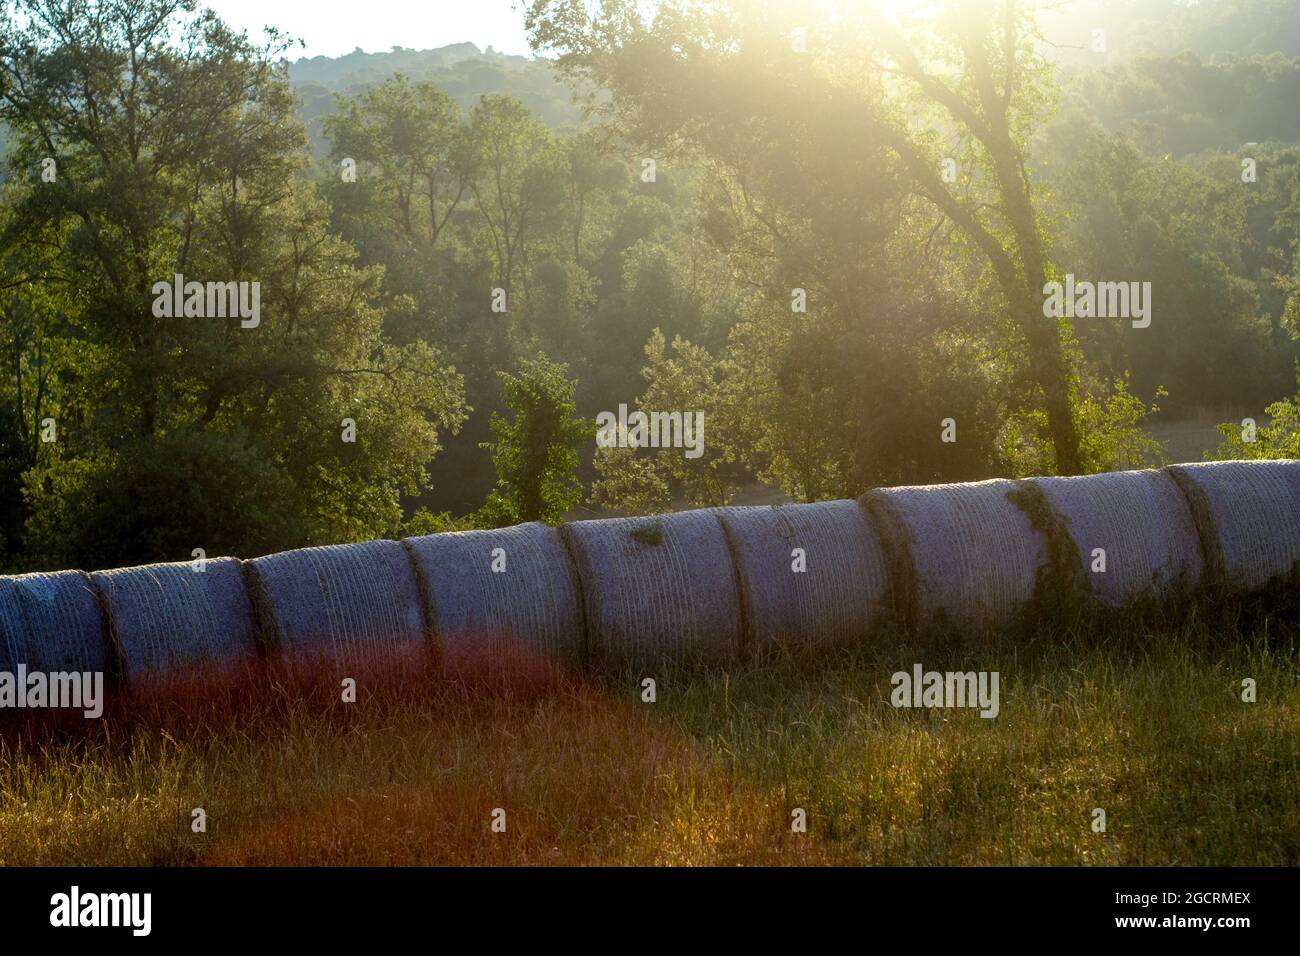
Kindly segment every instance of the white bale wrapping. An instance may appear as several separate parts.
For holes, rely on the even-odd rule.
[[[251,560],[250,565],[280,648],[290,655],[327,657],[349,661],[384,661],[388,651],[416,648],[427,640],[418,584],[407,552],[399,541],[382,540],[354,544],[316,547],[275,554]]]
[[[878,489],[875,493],[896,513],[908,539],[905,545],[915,569],[916,604],[922,625],[944,620],[959,624],[994,625],[1008,622],[1033,597],[1040,570],[1047,566],[1048,550],[1045,536],[1033,527],[1027,514],[1007,496],[1017,489],[1017,483],[999,478],[980,482]]]
[[[693,511],[660,516],[576,522],[556,531],[541,525],[298,550],[242,562],[213,558],[200,573],[185,563],[84,574],[77,571],[0,577],[0,670],[105,671],[121,653],[128,677],[236,657],[256,648],[260,622],[283,650],[384,660],[391,649],[423,649],[435,628],[448,648],[467,649],[483,637],[489,656],[507,647],[569,657],[584,649],[593,657],[643,664],[674,658],[730,658],[749,636],[759,646],[805,636],[828,641],[866,635],[890,602],[918,612],[918,623],[1002,624],[1010,620],[1075,557],[1103,602],[1116,607],[1149,592],[1174,595],[1211,576],[1236,589],[1257,589],[1300,571],[1300,461],[1209,462],[1094,476],[877,489],[863,498],[869,517],[853,502]],[[1092,550],[1106,549],[1107,573],[1091,573]],[[808,572],[793,572],[791,548],[805,550]],[[508,571],[492,572],[493,550],[503,548]]]
[[[101,606],[87,575],[78,570],[0,577],[0,671],[15,672],[17,664],[24,664],[29,671],[56,672],[104,672],[110,659]]]
[[[1062,518],[1079,555],[1081,573],[1105,606],[1120,607],[1143,596],[1162,597],[1190,592],[1201,582],[1204,566],[1197,530],[1185,496],[1168,474],[1157,469],[1073,477],[1033,478],[1054,512]],[[1105,572],[1093,572],[1095,548],[1105,551]]]
[[[862,640],[877,626],[887,606],[889,585],[884,555],[859,503],[841,500],[811,504],[728,508],[719,511],[739,570],[747,637],[759,648],[807,637],[819,644]],[[806,570],[796,571],[795,548],[802,549]]]
[[[250,658],[255,650],[255,627],[241,564],[234,558],[214,558],[197,565],[189,563],[160,564],[94,573],[92,578],[104,598],[112,632],[122,653],[125,675],[129,681],[197,664],[232,662]]]
[[[741,625],[735,571],[722,529],[714,511],[698,510],[645,518],[617,518],[575,522],[562,527],[579,571],[592,655],[636,664],[695,657],[725,660],[739,650]]]
[[[1212,528],[1202,530],[1217,538],[1228,583],[1232,587],[1254,589],[1268,584],[1271,579],[1290,574],[1300,560],[1300,462],[1292,460],[1254,460],[1172,465],[1169,470],[1193,486],[1189,493],[1193,498],[1200,497],[1208,508]]]
[[[432,605],[432,627],[446,660],[487,655],[489,659],[520,654],[575,660],[581,651],[582,621],[574,573],[558,531],[542,522],[533,522],[508,528],[437,534],[406,539],[405,543],[414,556]]]

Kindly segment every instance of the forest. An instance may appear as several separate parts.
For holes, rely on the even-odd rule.
[[[250,557],[290,548],[603,514],[643,514],[745,501],[851,499],[876,486],[1124,470],[1180,457],[1161,437],[1191,422],[1214,436],[1193,457],[1300,458],[1300,4],[1293,0],[1142,0],[1071,4],[965,0],[934,9],[909,4],[666,0],[531,0],[524,11],[535,58],[511,57],[469,45],[295,60],[293,38],[274,31],[250,37],[190,0],[17,0],[0,23],[0,115],[4,144],[0,242],[0,571],[92,569],[220,554]],[[700,422],[698,449],[600,435],[598,421],[628,421],[627,408]],[[1044,310],[1049,286],[1106,288],[1119,312],[1067,295],[1075,309]],[[232,304],[210,315],[214,285]]]

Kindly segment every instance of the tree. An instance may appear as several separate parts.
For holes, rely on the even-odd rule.
[[[497,472],[497,485],[483,509],[480,523],[497,526],[524,521],[558,522],[582,499],[582,487],[577,477],[579,447],[595,435],[594,424],[576,416],[575,384],[566,378],[567,366],[540,355],[522,361],[518,375],[500,372],[505,405],[515,414],[510,419],[494,414],[489,425],[496,441],[486,444]]]
[[[31,356],[35,341],[14,318],[33,308],[58,320],[45,323],[44,372],[22,361],[3,394],[29,420],[32,383],[45,381],[44,401],[58,409],[58,441],[23,473],[25,528],[30,563],[97,565],[189,558],[195,546],[213,553],[245,553],[382,535],[401,519],[400,496],[419,490],[442,429],[455,429],[465,416],[460,377],[424,342],[398,347],[385,337],[377,301],[382,270],[356,267],[354,249],[328,231],[328,211],[304,179],[305,140],[275,34],[260,48],[187,0],[123,0],[66,4],[50,0],[23,0],[0,30],[0,117],[13,131],[10,165],[13,199],[0,244],[13,269],[38,267],[40,282],[6,308],[9,337]],[[260,314],[238,317],[174,316],[157,307],[155,284],[170,286],[177,273],[186,281],[236,283]],[[47,159],[57,171],[52,180],[39,177]]]
[[[967,0],[930,24],[932,40],[910,39],[893,23],[870,8],[862,26],[879,39],[882,68],[903,78],[928,106],[941,112],[956,131],[977,169],[986,175],[989,195],[960,195],[949,188],[940,175],[940,152],[931,147],[931,141],[896,122],[881,124],[880,130],[931,202],[966,235],[991,264],[1009,311],[1027,343],[1030,378],[1039,389],[1055,453],[1055,471],[1066,475],[1082,470],[1079,434],[1073,411],[1075,373],[1063,343],[1064,322],[1044,321],[1041,300],[1048,275],[1047,251],[1040,224],[1027,159],[1028,131],[1043,100],[1047,67],[1034,51],[1032,26],[1019,0]]]
[[[1246,428],[1241,423],[1229,422],[1218,425],[1222,440],[1215,457],[1220,460],[1263,459],[1300,459],[1300,394],[1280,400],[1268,406],[1265,411],[1269,419],[1268,423],[1259,425],[1248,440]]]
[[[1234,156],[1203,156],[1197,165],[1145,156],[1135,143],[1104,130],[1085,116],[1070,112],[1045,131],[1039,153],[1043,181],[1053,197],[1045,209],[1059,223],[1055,253],[1064,271],[1089,277],[1141,278],[1151,283],[1154,316],[1149,328],[1135,330],[1124,322],[1077,322],[1079,340],[1101,375],[1118,380],[1131,370],[1134,387],[1146,396],[1163,387],[1171,395],[1166,408],[1183,416],[1207,405],[1260,407],[1291,382],[1295,351],[1281,327],[1281,296],[1272,294],[1271,267],[1285,260],[1279,255],[1267,255],[1263,240],[1277,241],[1281,191],[1284,156],[1269,151],[1259,186],[1242,184],[1240,160]],[[1260,313],[1266,299],[1270,316]]]
[[[1215,456],[1220,459],[1270,459],[1281,458],[1300,459],[1300,393],[1271,404],[1264,410],[1270,421],[1257,427],[1252,435],[1241,423],[1230,422],[1219,424],[1218,429],[1223,438]],[[1300,339],[1300,249],[1297,249],[1292,273],[1281,278],[1280,286],[1288,296],[1285,307],[1284,324],[1294,337]],[[1300,188],[1293,199],[1292,217],[1300,216]]]
[[[324,119],[324,131],[331,143],[331,158],[338,164],[349,158],[358,164],[358,179],[375,183],[384,202],[389,206],[392,227],[411,245],[436,246],[449,221],[466,197],[474,172],[474,158],[454,100],[430,82],[414,84],[399,74],[355,97],[338,96],[338,110]]]
[[[560,66],[573,77],[607,86],[613,96],[605,112],[623,132],[654,149],[695,148],[732,166],[739,197],[761,226],[751,237],[770,255],[787,239],[781,214],[791,207],[766,188],[780,171],[785,192],[824,182],[823,169],[840,157],[876,172],[863,187],[887,195],[902,173],[907,191],[925,197],[991,267],[1002,304],[1024,344],[1029,386],[1044,413],[1058,471],[1071,474],[1082,467],[1074,407],[1075,378],[1061,325],[1043,319],[1041,298],[1049,267],[1026,160],[1028,129],[1043,104],[1046,66],[1033,52],[1026,15],[1016,1],[964,3],[917,31],[906,31],[869,7],[832,27],[810,7],[778,7],[740,0],[704,6],[671,2],[659,6],[650,21],[635,0],[609,0],[593,8],[560,0],[533,0],[526,20],[535,50],[558,52]],[[835,154],[799,148],[798,133],[818,123],[833,125],[846,144]],[[783,169],[764,170],[748,152],[774,136],[784,142]],[[944,182],[939,160],[952,153],[967,170],[961,185]],[[804,51],[793,50],[788,38],[793,28],[814,23]],[[876,157],[887,150],[899,168]],[[848,193],[829,192],[828,197],[842,202]],[[802,201],[805,213],[816,195]],[[948,131],[946,144],[934,130]]]
[[[517,100],[502,96],[484,96],[470,116],[470,136],[479,166],[471,187],[489,234],[495,256],[497,286],[509,295],[516,272],[521,272],[527,280],[529,241],[534,231],[557,213],[564,203],[565,158],[552,133]],[[527,281],[523,290],[528,294]]]

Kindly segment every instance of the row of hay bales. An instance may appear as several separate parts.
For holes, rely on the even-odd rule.
[[[1204,463],[1090,476],[876,489],[856,501],[700,510],[653,517],[581,521],[554,528],[542,524],[298,550],[254,559],[149,566],[88,574],[74,571],[0,578],[0,669],[107,670],[129,681],[194,665],[284,650],[304,655],[326,650],[345,662],[404,648],[426,648],[447,663],[528,657],[579,663],[617,662],[642,666],[677,658],[725,659],[799,641],[835,643],[865,638],[887,621],[918,629],[939,625],[1002,627],[1049,592],[1067,592],[1109,609],[1153,599],[1178,599],[1206,586],[1245,591],[1296,579],[1300,563],[1300,461]]]

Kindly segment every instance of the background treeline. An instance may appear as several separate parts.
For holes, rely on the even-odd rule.
[[[328,153],[330,144],[323,134],[323,119],[338,108],[338,95],[354,96],[399,74],[415,82],[431,82],[452,99],[463,112],[471,109],[484,94],[506,95],[516,99],[552,129],[573,128],[582,122],[582,112],[570,88],[544,60],[495,52],[490,46],[481,52],[473,43],[461,43],[430,50],[415,50],[398,47],[388,52],[370,53],[360,50],[335,58],[321,56],[296,60],[289,67],[289,80],[302,101],[299,111],[316,155]]]
[[[1208,60],[1277,52],[1289,57],[1300,56],[1300,23],[1293,0],[1078,0],[1066,3],[1044,0],[1033,5],[1046,43],[1045,51],[1055,62],[1094,64],[1100,59],[1093,49],[1093,30],[1101,29],[1105,38],[1104,59],[1117,60],[1144,55],[1169,55],[1188,51]]]
[[[0,226],[0,564],[10,569],[107,566],[290,547],[611,510],[642,512],[731,501],[765,487],[798,500],[854,496],[874,485],[1133,467],[1159,457],[1151,422],[1217,411],[1260,420],[1259,441],[1243,444],[1231,427],[1225,454],[1295,454],[1297,334],[1300,330],[1300,94],[1299,3],[1108,4],[1108,53],[1086,52],[1095,15],[1044,13],[1045,44],[1025,7],[993,0],[958,4],[937,24],[832,23],[817,3],[666,6],[653,22],[618,0],[589,20],[567,4],[537,0],[527,13],[536,46],[558,65],[459,46],[288,62],[284,37],[255,42],[179,0],[23,1],[0,34],[0,111],[8,141]],[[620,406],[705,413],[705,455],[690,461],[679,450],[594,450],[594,415]],[[1043,319],[1041,283],[1069,272],[1081,279],[1152,282],[1153,324],[1139,331],[1122,319]],[[191,280],[261,281],[262,323],[153,317],[151,286],[179,271]],[[957,442],[939,441],[945,418],[955,419]],[[1259,181],[1242,182],[1243,160],[1254,159]],[[807,30],[806,51],[791,48],[795,27]]]

